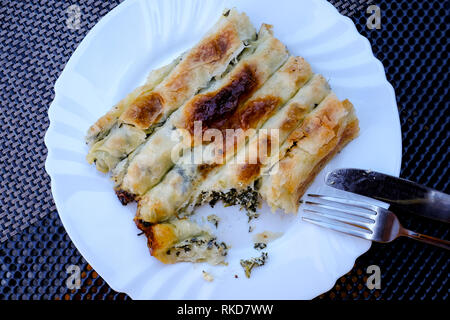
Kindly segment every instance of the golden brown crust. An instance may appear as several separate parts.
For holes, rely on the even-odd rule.
[[[300,199],[304,194],[317,175],[335,155],[341,151],[347,144],[357,137],[359,131],[358,120],[354,120],[347,125],[343,133],[341,138],[334,148],[316,165],[307,178],[304,182],[300,184],[295,192],[296,196],[296,202],[299,203]]]
[[[182,261],[199,262],[207,262],[214,265],[224,263],[225,256],[227,255],[227,248],[226,244],[217,242],[215,237],[214,237],[201,227],[195,223],[186,219],[174,219],[166,223],[153,224],[147,223],[135,218],[135,222],[138,228],[144,233],[147,238],[147,244],[150,251],[151,255],[163,263],[170,264]]]
[[[251,164],[247,158],[245,163],[237,167],[237,181],[244,186],[245,186],[254,181],[261,174],[261,170],[267,160],[272,154],[272,142],[273,138],[269,133],[265,135],[259,132],[259,139],[257,145],[257,150],[251,150],[251,152],[257,152],[258,156],[256,162]],[[279,126],[279,130],[283,132],[291,132],[295,130],[305,115],[312,108],[294,101],[285,106],[286,110],[286,115],[283,121]],[[260,155],[264,155],[263,159]]]
[[[197,64],[204,64],[213,63],[224,59],[229,53],[233,44],[236,40],[236,30],[234,26],[230,24],[231,25],[226,26],[222,32],[217,35],[213,35],[205,39],[205,42],[198,47],[197,50],[191,52],[187,59],[191,58],[194,66]]]
[[[137,127],[144,130],[149,127],[153,123],[157,121],[161,115],[164,103],[163,97],[156,92],[148,92],[150,93],[142,94],[136,98],[126,111],[128,119],[128,123],[132,123]],[[129,119],[133,119],[132,121]]]
[[[105,172],[115,169],[118,164],[122,162],[118,170],[116,170],[114,179],[118,182],[118,177],[124,178],[121,170],[125,170],[128,166],[127,157],[143,143],[154,130],[165,122],[170,115],[200,90],[207,88],[211,81],[232,69],[231,62],[239,60],[238,56],[245,49],[247,41],[250,41],[253,47],[256,33],[247,16],[232,9],[219,20],[211,30],[197,45],[170,64],[152,72],[144,85],[136,89],[93,125],[88,131],[86,141],[91,147],[87,158],[90,163],[95,163],[98,170]],[[121,188],[132,193],[136,192]]]
[[[122,122],[134,125],[144,130],[148,128],[162,117],[166,109],[178,104],[181,97],[191,96],[192,82],[195,82],[193,70],[201,66],[205,66],[210,64],[219,65],[225,63],[233,53],[241,44],[238,31],[231,22],[224,26],[219,34],[215,33],[205,38],[197,47],[193,48],[183,60],[175,69],[172,75],[158,87],[155,90],[154,94],[140,101],[135,102],[121,115],[120,119]]]
[[[247,185],[256,179],[261,174],[261,170],[265,162],[272,154],[272,142],[273,138],[270,133],[264,136],[261,132],[260,135],[257,146],[257,150],[253,150],[250,152],[257,152],[256,163],[250,163],[249,159],[246,159],[246,162],[238,167],[237,172],[237,181],[243,185]],[[298,104],[292,104],[288,106],[288,115],[286,119],[282,124],[280,129],[283,130],[290,131],[294,130],[304,115],[304,109],[308,109]]]
[[[166,252],[171,246],[176,243],[178,239],[175,234],[174,230],[172,226],[168,224],[156,224],[151,227],[148,236],[148,242],[150,251],[153,256],[160,256]]]
[[[258,69],[258,73],[263,75],[267,80],[261,88],[248,100],[240,106],[235,108],[236,119],[238,130],[226,130],[224,139],[206,146],[196,145],[193,150],[187,150],[174,168],[155,186],[145,193],[139,201],[138,210],[139,216],[149,222],[154,222],[166,220],[176,215],[179,210],[188,210],[195,201],[197,193],[202,191],[205,184],[209,185],[210,178],[221,172],[220,167],[238,152],[243,149],[247,141],[252,140],[256,133],[255,129],[259,129],[282,105],[290,100],[299,89],[300,85],[306,83],[312,75],[309,66],[301,59],[291,57],[286,60],[277,53],[272,53],[276,58],[276,63],[272,63],[272,67],[268,70],[262,67]],[[211,171],[211,167],[206,166],[186,164],[185,160],[189,161],[196,152],[202,152],[204,162],[208,164],[213,163],[220,165]],[[271,41],[262,51],[264,55],[274,46],[278,48],[278,41]],[[229,123],[235,116],[230,116],[228,121],[220,118],[221,124],[229,128]],[[245,127],[253,126],[247,130],[240,128],[243,118]],[[244,170],[243,175],[250,178],[252,174]],[[254,117],[242,116],[246,112]],[[292,67],[300,63],[303,67]],[[248,168],[254,172],[259,168]],[[298,82],[299,77],[304,80]],[[183,116],[179,122],[182,123]]]
[[[139,219],[135,218],[135,222],[137,227],[146,235],[147,239],[147,244],[149,249],[152,256],[163,256],[164,253],[178,241],[174,228],[171,224],[164,223],[160,224],[150,224],[143,221]]]
[[[198,174],[205,178],[206,177],[207,177],[209,173],[217,167],[218,167],[218,164],[216,163],[212,163],[214,164],[200,164],[198,168]]]
[[[245,163],[238,166],[237,171],[237,180],[242,186],[246,186],[258,178],[261,173],[261,170],[266,160],[272,153],[273,138],[270,134],[266,134],[260,133],[260,137],[258,137],[258,142],[256,146],[256,150],[250,150],[248,155],[255,153],[257,158],[250,162],[249,156],[246,156]]]
[[[293,131],[298,125],[301,120],[305,115],[305,111],[309,110],[308,106],[303,105],[296,102],[295,102],[288,105],[287,108],[289,108],[287,112],[287,117],[280,127],[280,130],[288,132]]]
[[[190,144],[199,145],[199,139],[192,139],[192,134],[195,128],[195,121],[201,120],[203,129],[214,128],[227,128],[226,124],[237,111],[244,106],[247,99],[254,91],[254,87],[260,87],[288,60],[288,54],[284,46],[268,32],[263,28],[257,41],[252,43],[249,49],[245,52],[236,66],[208,89],[203,91],[187,101],[178,111],[169,118],[167,122],[152,135],[137,153],[129,162],[116,171],[118,177],[122,170],[126,170],[119,181],[117,189],[121,189],[137,195],[142,195],[157,184],[161,182],[165,173],[173,167],[173,155],[180,155],[189,148]],[[287,83],[283,87],[284,97],[291,91],[296,91],[291,82],[296,82],[297,74],[292,75],[292,62],[287,66],[291,68],[283,71],[282,75],[278,75],[278,83],[283,79]],[[173,139],[169,139],[177,128],[190,128],[190,130],[178,130],[183,133],[179,143]],[[222,147],[223,155],[207,163],[220,162],[225,156],[226,146],[217,144],[218,156]],[[259,95],[258,98],[271,97],[278,93],[278,89],[273,89],[266,93]],[[209,140],[216,142],[217,132],[213,133]],[[299,74],[310,69],[305,67]],[[298,60],[294,58],[290,60]]]
[[[299,56],[295,56],[297,57],[292,57],[288,67],[285,71],[287,73],[293,76],[293,80],[295,84],[296,87],[299,87],[303,85],[309,78],[311,74],[311,68],[308,62],[303,58]]]
[[[340,102],[334,94],[330,94],[321,104],[321,105],[306,118],[300,127],[293,131],[286,143],[290,147],[282,150],[285,154],[283,159],[278,162],[277,171],[262,179],[261,194],[273,209],[281,208],[288,213],[295,213],[298,209],[298,201],[317,174],[330,159],[350,141],[355,138],[358,132],[358,124],[353,107],[349,101]]]
[[[91,145],[103,138],[114,125],[119,117],[138,96],[145,92],[149,92],[155,88],[168,75],[181,60],[180,56],[169,64],[158,69],[152,70],[148,76],[146,83],[142,86],[138,87],[130,93],[123,99],[116,104],[113,108],[95,122],[88,130],[86,138],[86,142]]]
[[[314,113],[315,116],[307,117],[300,127],[293,131],[287,139],[287,143],[295,144],[302,139],[307,138],[306,141],[302,141],[302,147],[308,151],[313,153],[315,149],[327,143],[336,134],[335,130],[339,128],[338,126],[343,117],[345,117],[346,110],[334,94],[330,94],[323,102],[327,105],[323,108],[321,108]]]
[[[126,205],[136,200],[136,195],[133,194],[121,189],[117,189],[119,190],[115,190],[115,192],[118,198],[122,205]]]
[[[277,109],[283,101],[279,97],[271,96],[265,96],[265,97],[253,100],[248,104],[245,109],[235,115],[231,120],[228,128],[236,129],[240,128],[246,130],[250,128],[254,128],[256,124],[261,119],[266,118],[272,115]]]
[[[210,129],[221,129],[227,126],[229,119],[236,111],[239,105],[247,98],[254,93],[261,84],[261,80],[257,76],[256,67],[249,64],[245,64],[237,75],[231,78],[228,84],[217,90],[206,94],[199,94],[193,100],[184,110],[184,122],[180,127],[188,130],[194,136],[194,121],[201,121],[203,131]]]
[[[239,171],[237,177],[238,181],[242,183],[244,185],[248,185],[248,184],[259,176],[261,171],[262,163],[261,163],[258,158],[258,162],[254,164],[248,163],[243,164],[239,167]]]
[[[329,93],[330,89],[325,79],[319,75],[314,75],[281,110],[267,120],[254,138],[250,140],[246,147],[239,151],[234,160],[213,176],[211,180],[205,183],[202,190],[205,192],[232,190],[230,189],[244,190],[248,187],[253,185],[253,182],[261,176],[266,174],[273,164],[277,163],[279,158],[289,146],[280,150],[280,146],[285,142],[291,132],[299,126],[306,115],[318,105]],[[306,67],[299,69],[308,69],[307,65]]]

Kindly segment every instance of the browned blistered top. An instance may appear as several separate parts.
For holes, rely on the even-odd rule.
[[[228,24],[223,28],[219,34],[215,33],[206,38],[196,47],[191,50],[188,55],[184,58],[161,86],[156,89],[152,92],[143,94],[133,101],[129,107],[122,115],[120,119],[125,123],[131,124],[144,130],[149,128],[153,124],[159,121],[166,109],[175,109],[187,99],[195,93],[205,80],[205,74],[213,74],[217,68],[221,66],[240,45],[241,47],[241,41],[236,29],[232,24]],[[199,81],[199,77],[204,80]]]
[[[282,102],[279,97],[269,96],[264,97],[260,98],[250,101],[243,110],[236,115],[232,120],[230,124],[232,128],[236,129],[240,128],[245,130],[256,127],[257,123],[262,119],[266,119],[272,115],[277,108]]]
[[[145,129],[149,127],[151,123],[157,121],[161,114],[162,108],[163,110],[164,101],[161,95],[156,92],[148,92],[150,93],[143,94],[136,98],[132,104],[131,104],[126,112],[126,118],[129,119],[131,123],[140,128]]]
[[[272,151],[272,136],[270,134],[258,137],[257,150],[257,157],[255,163],[251,163],[250,159],[246,159],[246,163],[239,165],[239,169],[237,173],[237,181],[247,184],[251,182],[259,176],[261,169],[267,158],[271,155]]]
[[[198,171],[200,175],[204,178],[210,173],[208,172],[210,172],[217,167],[218,167],[218,165],[217,163],[213,163],[211,164],[200,164],[198,167]]]
[[[210,129],[217,129],[221,130],[227,128],[231,128],[229,122],[237,110],[239,105],[255,92],[259,85],[259,81],[254,67],[246,63],[241,69],[239,73],[230,79],[229,83],[225,85],[221,88],[215,91],[197,95],[191,103],[184,109],[184,123],[180,124],[193,135],[194,133],[194,121],[201,121],[203,131]]]
[[[211,37],[206,39],[206,42],[200,45],[197,50],[192,52],[192,59],[193,63],[210,63],[214,62],[219,61],[225,56],[226,56],[232,45],[236,35],[236,31],[231,24],[224,30],[218,35],[211,36]]]
[[[283,122],[280,127],[280,130],[288,132],[290,132],[296,128],[300,121],[305,115],[308,109],[308,107],[304,105],[300,104],[296,102],[291,102],[287,107],[287,114],[286,118]]]

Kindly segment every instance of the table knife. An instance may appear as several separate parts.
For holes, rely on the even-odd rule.
[[[424,217],[450,223],[450,195],[421,185],[417,183],[404,179],[368,170],[346,168],[344,169],[337,169],[328,173],[325,179],[327,185],[342,190],[354,193],[375,199],[391,204],[391,208],[395,208]]]

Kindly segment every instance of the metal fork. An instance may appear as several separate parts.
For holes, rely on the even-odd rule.
[[[328,196],[313,194],[308,194],[309,199],[302,201],[304,214],[302,220],[327,228],[358,237],[382,243],[390,242],[399,237],[404,236],[450,250],[450,242],[445,240],[440,239],[415,232],[402,227],[398,219],[395,214],[388,210],[374,205],[358,201]]]

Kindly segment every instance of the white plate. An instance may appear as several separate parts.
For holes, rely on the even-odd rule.
[[[50,124],[45,140],[48,150],[46,169],[50,176],[53,195],[61,219],[70,237],[82,255],[113,289],[126,293],[136,299],[227,299],[310,299],[330,289],[338,278],[352,268],[356,258],[370,248],[370,242],[330,231],[302,222],[299,216],[272,215],[264,205],[261,217],[252,224],[257,228],[249,235],[245,214],[236,208],[200,208],[198,215],[215,213],[222,217],[217,235],[232,245],[228,258],[229,266],[214,267],[204,264],[181,263],[174,265],[164,265],[149,255],[145,238],[137,236],[138,231],[132,220],[136,209],[134,205],[121,206],[112,189],[112,182],[84,161],[87,150],[83,137],[89,126],[127,93],[143,82],[149,71],[167,62],[197,42],[218,18],[224,8],[234,6],[247,13],[257,28],[263,22],[273,24],[275,35],[287,45],[292,54],[304,56],[316,73],[323,73],[340,99],[349,98],[354,104],[360,121],[361,135],[329,163],[310,188],[310,192],[335,193],[323,184],[323,176],[326,171],[341,167],[365,168],[398,175],[401,163],[401,134],[394,91],[386,79],[382,64],[374,58],[369,42],[357,32],[351,20],[339,14],[335,8],[325,0],[280,1],[266,0],[127,0],[107,14],[88,34],[74,53],[55,85],[55,98],[49,110]],[[251,279],[245,278],[238,259],[258,256],[259,252],[252,248],[252,235],[265,230],[285,232],[282,237],[268,245],[269,259],[266,266],[254,270]],[[209,272],[216,278],[212,283],[202,280],[202,269]]]

